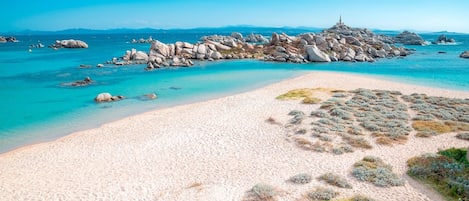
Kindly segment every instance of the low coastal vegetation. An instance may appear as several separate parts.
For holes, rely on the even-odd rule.
[[[334,191],[334,190],[327,188],[317,187],[319,188],[316,188],[307,193],[305,197],[307,200],[314,201],[318,201],[331,200],[334,198],[339,195],[339,193]]]
[[[316,93],[329,93],[331,89],[319,88],[312,89],[306,88],[302,89],[299,89],[291,90],[286,93],[276,97],[278,98],[276,99],[283,100],[302,100],[302,103],[307,104],[317,104],[321,102],[321,99],[318,98],[313,95]]]
[[[306,184],[311,182],[312,178],[313,177],[309,174],[303,173],[295,175],[291,177],[290,177],[288,181],[289,181],[296,184]]]
[[[349,198],[339,199],[335,201],[375,201],[374,199],[366,197],[367,196],[361,195],[356,195],[354,196]]]
[[[463,148],[452,148],[440,151],[436,154],[426,154],[409,159],[407,162],[409,168],[407,174],[421,182],[428,184],[443,195],[448,200],[469,200],[469,163],[466,156],[467,154],[467,149]]]
[[[404,180],[400,178],[394,173],[392,171],[392,167],[384,162],[380,158],[372,156],[366,156],[360,161],[355,163],[352,172],[353,176],[362,181],[367,181],[372,183],[377,186],[384,187],[396,186],[400,186],[404,185]]]
[[[429,137],[444,133],[469,131],[469,99],[462,99],[435,97],[421,94],[404,95],[398,91],[359,89],[347,91],[323,88],[303,88],[290,91],[277,97],[280,100],[296,100],[308,97],[320,97],[325,100],[320,102],[319,109],[315,109],[307,115],[307,111],[294,110],[289,113],[292,117],[286,125],[288,131],[287,137],[299,147],[303,149],[319,152],[328,152],[338,155],[352,152],[356,149],[370,149],[377,145],[392,146],[396,144],[405,144],[410,134],[414,131],[417,137]],[[457,138],[464,139],[469,138],[467,134],[460,133]]]
[[[347,180],[336,174],[331,173],[327,173],[322,175],[317,179],[324,181],[329,184],[335,186],[342,188],[352,188],[351,184],[348,182],[347,181]]]
[[[469,140],[469,133],[460,133],[455,136],[459,139],[465,140]]]
[[[277,197],[277,193],[274,187],[270,185],[261,183],[259,183],[252,187],[253,188],[249,191],[247,193],[243,200],[244,201],[275,201],[277,200],[276,195]]]

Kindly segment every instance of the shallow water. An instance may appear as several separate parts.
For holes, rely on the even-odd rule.
[[[126,50],[133,48],[144,51],[148,51],[150,44],[134,44],[127,42],[134,38],[146,38],[150,35],[134,34],[115,34],[113,35],[74,35],[30,36],[16,37],[23,42],[0,44],[0,115],[0,153],[28,144],[54,139],[72,132],[97,126],[116,119],[154,109],[211,99],[254,89],[308,72],[317,71],[333,71],[363,74],[409,83],[450,89],[469,90],[469,60],[458,57],[461,52],[469,49],[469,37],[465,35],[455,35],[458,45],[449,45],[409,46],[417,50],[415,54],[402,59],[382,59],[374,63],[345,63],[341,62],[331,63],[295,64],[263,62],[253,60],[206,62],[197,62],[194,68],[163,69],[150,72],[143,71],[144,65],[136,65],[121,67],[107,66],[95,69],[95,65],[123,55]],[[91,46],[87,49],[67,49],[53,50],[48,48],[27,50],[29,45],[39,40],[47,46],[57,39],[68,39],[71,38],[85,40]],[[193,42],[206,33],[179,34],[155,34],[153,37],[167,43],[179,40]],[[123,95],[128,98],[120,102],[96,104],[92,100],[100,92],[108,92],[114,95]],[[62,85],[65,83],[80,80],[89,75],[95,81],[91,86],[73,88]],[[141,101],[141,96],[150,93],[158,94],[158,100]],[[423,35],[428,40],[434,40],[439,35]],[[93,66],[92,68],[79,68],[81,63]],[[447,53],[438,54],[442,51]]]

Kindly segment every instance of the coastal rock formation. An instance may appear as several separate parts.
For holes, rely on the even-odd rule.
[[[147,58],[143,52],[133,51],[127,52],[123,59],[125,64],[130,64],[133,62],[126,62],[137,58],[147,62],[146,70],[153,70],[161,67],[176,66],[188,67],[193,65],[192,60],[210,60],[208,61],[223,59],[256,59],[268,61],[300,63],[311,62],[330,62],[337,61],[360,62],[374,62],[376,58],[399,57],[406,56],[411,54],[411,50],[393,45],[394,41],[392,37],[376,34],[367,29],[353,28],[348,27],[344,23],[340,22],[334,26],[319,33],[307,33],[294,36],[290,36],[284,33],[272,33],[270,41],[261,35],[251,34],[245,38],[239,33],[233,33],[229,36],[215,35],[204,36],[197,42],[193,44],[179,41],[172,44],[165,44],[157,40],[153,41]],[[408,41],[407,35],[414,35],[408,32],[399,37],[403,41]]]
[[[148,59],[148,55],[147,53],[142,51],[138,51],[135,49],[130,49],[132,50],[127,50],[125,55],[122,58],[123,60],[128,61],[137,61],[135,60],[141,61],[145,61],[145,63]]]
[[[255,43],[267,43],[270,41],[263,36],[259,34],[257,34],[251,33],[251,34],[244,38],[245,43],[246,42]]]
[[[57,40],[54,45],[53,43],[50,47],[53,48],[88,48],[88,44],[83,41],[79,40],[70,39],[68,40]]]
[[[469,59],[469,49],[468,51],[465,51],[459,55],[461,56],[459,57]]]
[[[316,45],[307,45],[306,48],[306,50],[308,57],[307,57],[309,61],[316,62],[331,62],[331,60],[329,56],[320,50],[318,49]]]
[[[449,38],[444,34],[443,34],[439,36],[437,40],[432,42],[434,44],[454,44],[456,42],[453,38]]]
[[[124,96],[113,96],[109,93],[102,93],[98,94],[95,98],[94,101],[98,103],[103,102],[108,102],[117,101],[121,100],[125,98]]]
[[[401,43],[405,45],[425,45],[425,42],[422,37],[415,33],[410,32],[408,31],[404,31],[395,37],[394,39],[396,43]]]
[[[13,42],[18,42],[18,40],[14,37],[12,36],[8,37],[0,36],[0,43]]]

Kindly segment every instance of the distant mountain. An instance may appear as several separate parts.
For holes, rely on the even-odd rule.
[[[214,27],[188,28],[190,29],[159,29],[149,28],[133,29],[123,28],[115,29],[99,30],[78,28],[76,29],[69,29],[57,31],[47,31],[25,30],[18,32],[6,33],[2,35],[68,35],[85,34],[89,35],[98,34],[134,34],[157,33],[165,33],[169,32],[176,33],[196,33],[219,34],[229,34],[233,32],[239,32],[244,34],[255,33],[261,33],[284,32],[288,34],[291,33],[318,32],[323,30],[323,28],[305,27],[261,27],[253,26],[244,25],[240,26]]]
[[[80,28],[74,29],[69,29],[57,31],[47,31],[25,30],[17,32],[1,33],[0,34],[4,36],[25,35],[88,35],[111,34],[137,34],[160,33],[185,33],[204,34],[208,35],[211,34],[219,34],[228,35],[234,32],[239,32],[245,35],[252,33],[257,33],[265,35],[269,35],[274,32],[281,33],[285,33],[290,35],[294,35],[302,33],[311,32],[317,33],[322,31],[325,28],[309,27],[264,27],[245,25],[236,25],[238,26],[214,27],[205,27],[181,29],[163,29],[145,28],[135,29],[125,28],[101,30],[87,29]],[[409,31],[421,34],[431,34],[462,35],[467,35],[466,33],[448,32],[449,31],[431,32],[409,30]],[[402,32],[404,30],[392,30],[370,29],[377,34],[392,35],[396,35]]]

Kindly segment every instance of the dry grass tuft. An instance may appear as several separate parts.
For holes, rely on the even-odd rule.
[[[345,135],[344,134],[343,138],[347,143],[353,147],[361,148],[370,149],[372,148],[371,144],[365,139],[361,137],[357,137]]]
[[[393,138],[382,133],[373,133],[372,136],[376,138],[376,143],[382,145],[386,145],[391,146],[395,144],[405,144],[408,138],[406,136],[400,135],[394,138]]]
[[[452,131],[451,127],[441,122],[433,121],[415,121],[412,123],[412,127],[417,131],[427,131],[425,132],[431,131],[429,132],[433,131],[439,134],[451,132]]]
[[[266,118],[266,122],[274,125],[280,125],[282,124],[275,119],[276,118],[270,117],[267,119]]]
[[[298,100],[302,99],[302,103],[307,104],[317,104],[321,102],[321,99],[318,98],[313,95],[316,93],[325,93],[330,94],[333,89],[323,88],[301,88],[303,89],[299,89],[291,90],[286,93],[276,97],[276,99],[283,100]]]
[[[331,173],[327,173],[322,175],[317,179],[322,180],[331,185],[333,185],[342,188],[352,188],[352,186],[345,179],[338,175]]]

